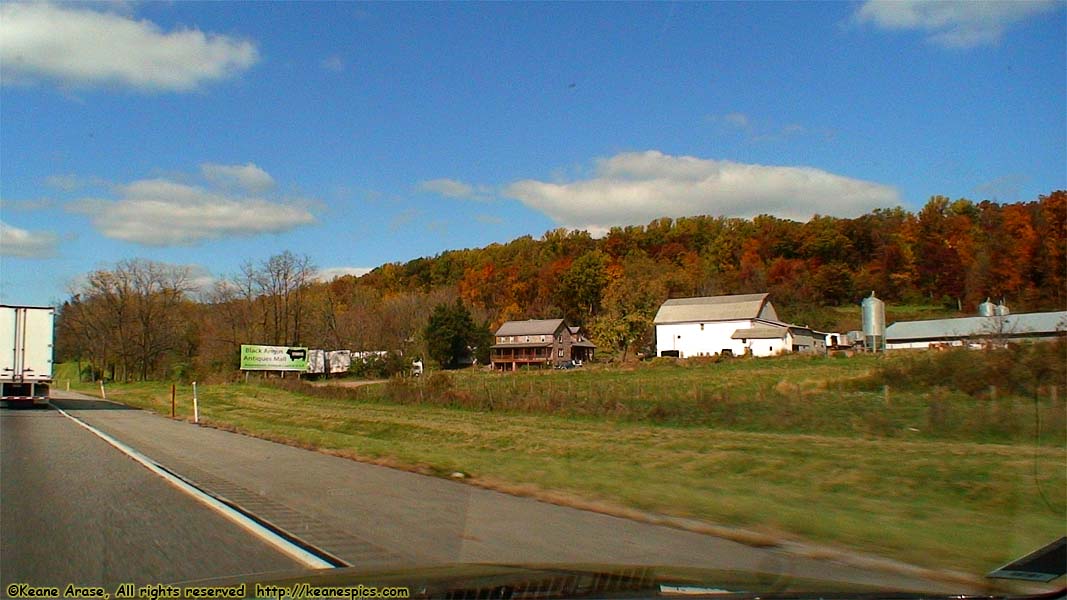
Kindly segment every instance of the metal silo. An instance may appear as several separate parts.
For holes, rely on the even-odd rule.
[[[865,347],[871,352],[880,352],[885,350],[885,311],[884,302],[875,297],[873,290],[870,296],[862,301],[862,323]]]
[[[1011,313],[1009,309],[1005,302],[1002,300],[994,309],[994,314],[997,316],[1007,316]]]
[[[978,305],[978,315],[980,316],[987,317],[994,316],[996,311],[996,306],[987,298],[986,300]]]

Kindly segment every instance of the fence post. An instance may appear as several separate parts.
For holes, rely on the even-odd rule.
[[[890,398],[889,385],[887,384],[883,386],[883,390],[884,404],[889,407],[891,403]]]
[[[176,400],[176,384],[172,383],[171,392],[171,418],[175,418]]]

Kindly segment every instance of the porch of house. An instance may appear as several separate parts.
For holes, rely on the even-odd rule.
[[[519,366],[547,366],[552,358],[552,348],[549,344],[544,346],[521,346],[493,347],[491,353],[491,362],[494,369],[507,370],[517,370]]]

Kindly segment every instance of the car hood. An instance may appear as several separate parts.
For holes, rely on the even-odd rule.
[[[325,589],[341,590],[339,597],[358,589],[400,587],[407,588],[410,598],[498,598],[547,600],[557,598],[725,597],[770,599],[775,598],[951,598],[955,600],[970,598],[1063,598],[1063,591],[1022,596],[993,592],[947,595],[943,592],[925,592],[802,578],[784,574],[749,571],[733,571],[680,567],[586,564],[462,564],[372,569],[355,567],[222,578],[177,584],[181,586],[223,587],[244,585],[245,597],[268,597],[281,591],[309,593]]]

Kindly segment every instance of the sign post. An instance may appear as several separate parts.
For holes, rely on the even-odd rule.
[[[193,396],[194,418],[194,423],[198,424],[199,420],[198,408],[197,385],[196,381],[193,381],[192,384]]]

